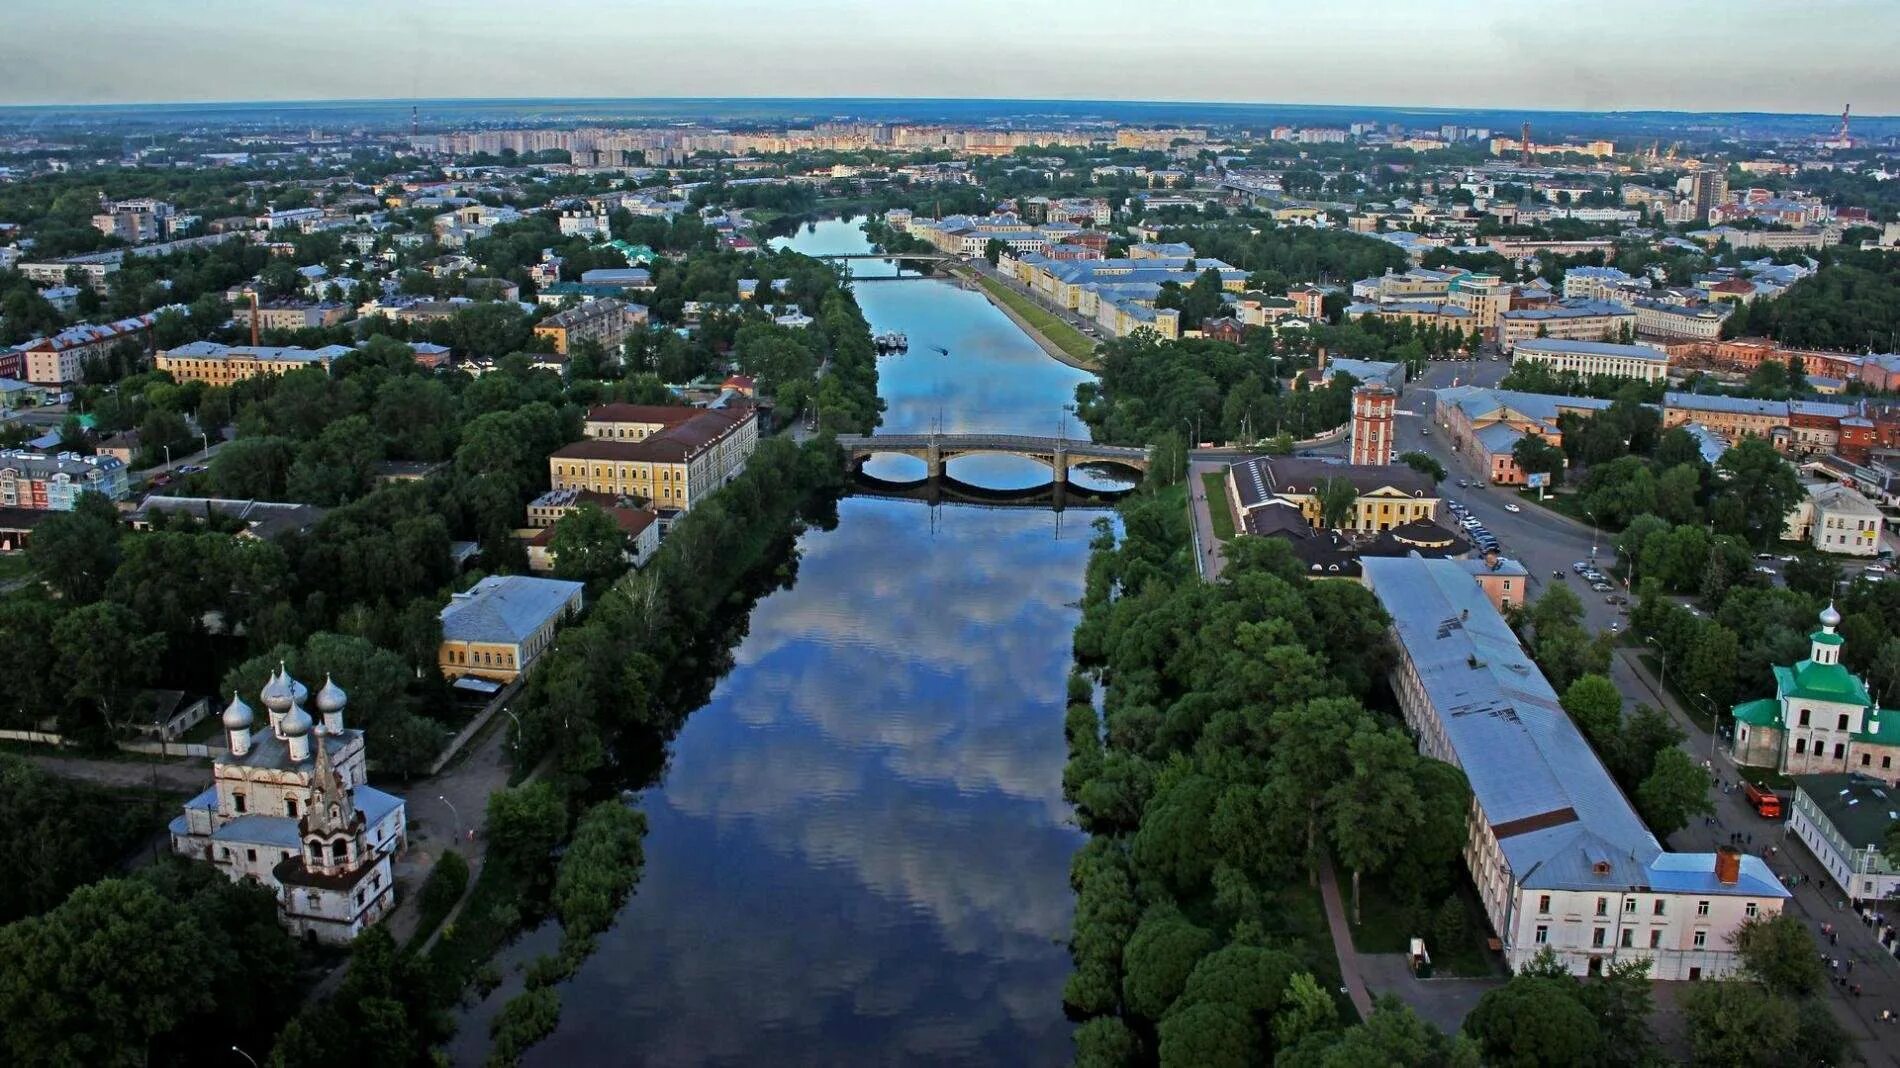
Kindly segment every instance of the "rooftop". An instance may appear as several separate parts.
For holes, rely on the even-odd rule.
[[[1594,355],[1636,359],[1654,363],[1666,364],[1669,358],[1667,353],[1647,346],[1618,344],[1594,341],[1545,338],[1531,338],[1515,342],[1515,352],[1520,353],[1566,355]]]
[[[1794,776],[1795,789],[1813,799],[1814,805],[1855,851],[1881,848],[1888,830],[1900,816],[1900,797],[1896,797],[1896,789],[1866,775],[1845,773]]]
[[[1460,562],[1409,558],[1367,558],[1362,563],[1366,581],[1392,619],[1396,635],[1444,727],[1446,738],[1514,875],[1527,889],[1629,888],[1767,897],[1788,895],[1760,858],[1742,856],[1740,882],[1725,885],[1715,877],[1715,853],[1667,854],[1603,766],[1513,633]]]
[[[466,592],[455,594],[440,613],[444,640],[506,643],[513,644],[525,640],[558,615],[585,589],[583,583],[514,575],[487,576]]]

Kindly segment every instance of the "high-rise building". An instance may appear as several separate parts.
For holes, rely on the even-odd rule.
[[[1725,164],[1718,161],[1706,168],[1695,172],[1691,175],[1691,190],[1690,199],[1695,221],[1708,222],[1714,208],[1726,200],[1728,191]]]
[[[1391,463],[1395,455],[1394,427],[1397,393],[1390,387],[1380,382],[1355,386],[1352,396],[1352,413],[1350,437],[1350,463],[1360,465],[1379,465]]]

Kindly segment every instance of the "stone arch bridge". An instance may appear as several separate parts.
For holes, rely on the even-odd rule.
[[[1000,434],[928,434],[902,435],[841,436],[837,439],[853,468],[875,454],[899,454],[917,457],[925,462],[929,479],[944,478],[947,463],[956,457],[979,454],[1011,455],[1031,459],[1050,467],[1054,483],[1067,483],[1071,468],[1089,463],[1107,463],[1145,473],[1150,463],[1149,449],[1138,447],[1104,445],[1078,439]]]

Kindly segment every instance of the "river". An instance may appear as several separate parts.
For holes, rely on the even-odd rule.
[[[561,989],[560,1027],[525,1057],[526,1065],[841,1064],[1051,1064],[1067,1060],[1071,1027],[1060,1009],[1072,902],[1067,867],[1082,838],[1061,795],[1065,680],[1094,511],[1001,510],[851,496],[840,503],[837,527],[802,537],[796,583],[759,601],[729,673],[677,736],[662,780],[641,796],[650,821],[644,878],[593,956]],[[874,332],[904,331],[913,348],[880,362],[885,431],[1057,433],[1082,373],[1052,360],[979,294],[938,279],[861,283],[856,293]],[[1047,469],[1027,460],[973,457],[951,462],[954,478],[1008,488],[1048,482]],[[803,228],[785,243],[811,254],[869,251],[855,222],[832,220]],[[493,1007],[521,985],[516,974],[468,1016],[451,1052],[458,1063],[479,1064]],[[508,972],[557,941],[548,929],[524,937],[500,962]],[[896,480],[922,477],[921,460],[879,457],[873,473]],[[892,271],[888,261],[856,261],[859,273]]]

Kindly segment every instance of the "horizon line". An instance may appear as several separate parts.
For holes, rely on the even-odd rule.
[[[1529,114],[1627,116],[1660,115],[1761,116],[1796,118],[1838,119],[1832,112],[1782,111],[1754,109],[1735,111],[1673,108],[1599,109],[1494,105],[1429,105],[1318,103],[1254,100],[1206,100],[1090,97],[876,96],[520,96],[368,97],[220,99],[205,98],[109,102],[70,102],[0,103],[0,111],[64,109],[95,110],[177,107],[246,107],[450,103],[559,103],[566,102],[659,103],[864,102],[1073,104],[1148,105],[1223,108],[1305,108],[1430,112],[1504,112]],[[1900,114],[1865,114],[1854,118],[1871,121],[1900,120]]]

